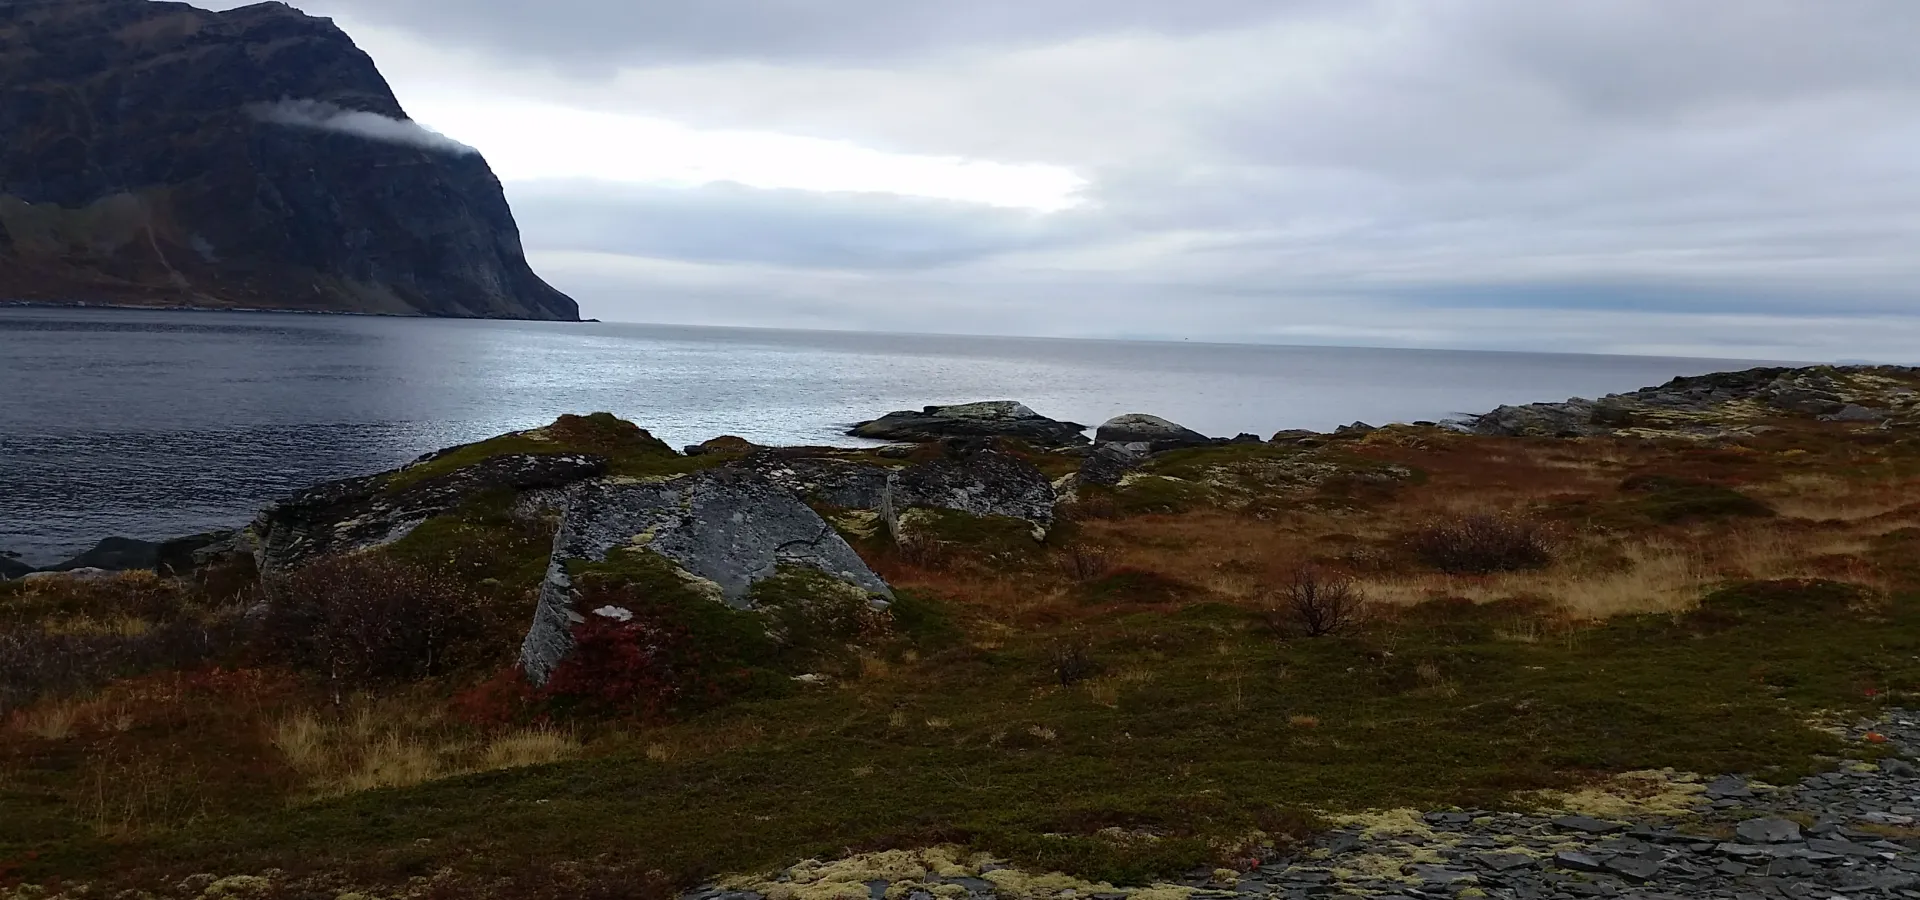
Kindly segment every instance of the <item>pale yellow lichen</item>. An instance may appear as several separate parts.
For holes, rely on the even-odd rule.
[[[1364,839],[1375,840],[1392,836],[1416,836],[1429,841],[1438,840],[1438,836],[1424,820],[1421,810],[1407,808],[1328,817],[1331,822],[1340,828],[1359,828]]]
[[[1523,801],[1542,810],[1581,814],[1603,819],[1619,820],[1645,816],[1682,816],[1690,814],[1704,799],[1705,788],[1697,774],[1666,769],[1629,772],[1614,776],[1601,783],[1573,792],[1549,791],[1534,792],[1521,796]]]

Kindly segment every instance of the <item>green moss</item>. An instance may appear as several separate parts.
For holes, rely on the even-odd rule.
[[[1176,514],[1211,504],[1215,494],[1205,485],[1157,475],[1145,475],[1132,478],[1124,485],[1112,488],[1088,485],[1081,489],[1080,500],[1099,506],[1110,506],[1117,513],[1123,515]]]
[[[948,509],[914,508],[901,514],[901,535],[895,536],[905,543],[939,547],[944,551],[961,553],[1007,562],[1031,561],[1041,555],[1042,545],[1034,538],[1034,524],[1021,519],[1002,516],[979,516]]]
[[[1621,485],[1622,491],[1642,495],[1636,505],[1649,517],[1658,522],[1669,523],[1737,517],[1772,517],[1776,512],[1763,502],[1725,486],[1679,477],[1660,475],[1640,475],[1628,478]]]
[[[948,607],[936,598],[912,590],[896,589],[893,603],[888,610],[897,633],[918,650],[938,650],[956,645],[964,636]]]
[[[726,453],[686,458],[639,427],[605,412],[584,416],[563,415],[551,425],[529,431],[517,432],[454,448],[433,459],[396,472],[387,479],[386,489],[392,493],[498,456],[525,454],[537,455],[586,454],[608,458],[612,474],[641,477],[683,474],[724,464],[730,458]]]

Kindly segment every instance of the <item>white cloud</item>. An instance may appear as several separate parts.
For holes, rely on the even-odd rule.
[[[314,100],[287,100],[273,104],[263,104],[253,108],[252,113],[262,121],[281,125],[354,135],[371,140],[406,145],[464,156],[478,152],[475,148],[411,121],[390,118],[376,113],[345,109],[333,104]]]
[[[409,103],[415,114],[485,150],[490,164],[502,180],[587,179],[624,183],[694,186],[725,182],[767,189],[881,193],[1049,211],[1075,206],[1086,181],[1064,167],[882,151],[849,142],[767,132],[698,129],[656,117],[593,111],[530,101],[429,95]]]

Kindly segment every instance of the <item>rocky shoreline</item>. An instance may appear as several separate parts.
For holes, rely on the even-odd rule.
[[[1891,366],[1816,366],[1801,368],[1763,368],[1676,378],[1663,385],[1600,398],[1500,407],[1485,414],[1441,422],[1419,422],[1406,425],[1493,437],[1682,439],[1692,441],[1744,440],[1778,431],[1783,421],[1806,420],[1894,430],[1920,427],[1920,393],[1908,386],[1920,369]],[[1377,428],[1360,421],[1325,434],[1299,429],[1282,430],[1267,438],[1245,433],[1231,438],[1207,436],[1163,418],[1139,412],[1116,417],[1093,429],[1042,415],[1014,400],[999,400],[893,412],[849,427],[846,435],[891,443],[873,450],[875,457],[906,458],[916,445],[980,443],[1008,438],[1077,461],[1074,479],[1055,485],[1067,494],[1080,485],[1113,487],[1161,453],[1196,447],[1254,443],[1309,447],[1332,441],[1363,439]],[[114,536],[62,563],[35,569],[0,551],[0,581],[40,573],[91,573],[143,569],[185,573],[222,553],[252,550],[247,526],[157,542]],[[822,462],[853,451],[826,447],[765,448],[735,437],[723,437],[686,448],[683,455],[758,453],[785,463],[765,469],[792,490],[853,491],[851,504],[826,496],[814,498],[831,504],[878,510],[875,474]],[[823,478],[833,487],[808,487]],[[424,462],[459,448],[423,456]]]

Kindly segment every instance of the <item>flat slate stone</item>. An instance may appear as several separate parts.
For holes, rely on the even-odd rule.
[[[1735,831],[1742,840],[1757,844],[1774,844],[1794,842],[1801,840],[1801,830],[1798,824],[1790,820],[1772,817],[1745,820],[1737,825]]]
[[[1575,815],[1556,818],[1552,820],[1552,824],[1559,828],[1596,835],[1609,834],[1625,830],[1627,826],[1621,823],[1607,821],[1587,816]]]

